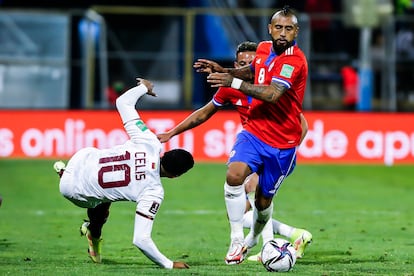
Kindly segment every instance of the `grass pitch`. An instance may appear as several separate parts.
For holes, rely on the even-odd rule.
[[[132,243],[135,203],[125,202],[113,204],[109,219],[103,230],[103,263],[98,265],[91,262],[86,254],[87,240],[79,235],[79,227],[86,216],[86,211],[75,206],[61,196],[58,190],[58,178],[52,169],[53,160],[12,160],[2,159],[0,163],[0,195],[4,198],[0,211],[0,275],[268,275],[261,264],[246,261],[240,265],[228,266],[223,263],[229,243],[229,230],[223,198],[223,183],[226,169],[224,164],[197,164],[192,171],[177,179],[164,179],[165,199],[154,223],[153,238],[161,251],[171,259],[186,261],[192,267],[188,270],[162,270],[146,258]],[[290,274],[295,275],[414,275],[414,217],[413,204],[414,186],[411,166],[323,165],[303,165],[299,163],[293,174],[287,178],[274,201],[275,205],[274,217],[291,225],[305,228],[312,232],[314,241],[305,253],[304,258],[298,260]],[[253,252],[260,250],[258,245]]]

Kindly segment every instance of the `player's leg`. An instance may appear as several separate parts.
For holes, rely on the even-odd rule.
[[[225,259],[227,264],[240,264],[244,259],[247,252],[243,251],[244,245],[243,216],[245,211],[246,203],[246,195],[243,184],[246,178],[253,172],[257,171],[262,162],[256,148],[253,144],[249,133],[245,131],[241,131],[238,135],[236,141],[230,154],[225,186],[225,201],[231,229],[231,244]]]
[[[58,174],[59,178],[61,178],[63,173],[65,170],[66,166],[64,162],[60,160],[54,163],[53,167],[56,173]]]
[[[275,219],[272,219],[272,227],[265,227],[262,232],[263,240],[263,244],[277,234],[285,237],[289,239],[295,247],[297,253],[297,257],[301,258],[306,247],[312,240],[312,235],[308,230],[293,227]],[[259,181],[259,176],[255,173],[253,173],[247,177],[244,183],[244,187],[247,195],[246,206],[246,211],[243,217],[243,228],[250,228],[253,223],[253,210],[250,210],[250,207],[254,206],[254,196],[257,185]],[[260,254],[253,255],[248,258],[248,260],[253,261],[257,261]]]
[[[111,203],[103,203],[99,205],[94,208],[88,208],[87,213],[89,221],[85,221],[82,225],[80,229],[82,235],[85,235],[88,241],[88,251],[89,255],[94,262],[99,263],[101,262],[101,253],[102,237],[101,239],[103,225],[105,224],[109,216],[109,210]]]
[[[226,179],[224,186],[225,203],[230,226],[231,234],[230,232],[231,243],[225,259],[226,264],[237,264],[241,262],[243,257],[242,252],[244,241],[243,220],[246,204],[246,196],[243,184],[245,177],[250,174],[250,170],[246,163],[240,162],[231,162],[229,164]]]
[[[257,244],[258,236],[261,232],[272,215],[273,209],[272,201],[277,192],[284,180],[286,176],[292,172],[295,166],[296,156],[296,148],[286,149],[280,149],[274,148],[258,140],[254,140],[253,143],[257,144],[258,153],[263,163],[255,196],[255,207],[253,215],[253,224],[251,229],[245,240],[245,244],[247,248],[251,248]]]
[[[304,229],[296,228],[292,233],[290,237],[289,238],[294,247],[296,251],[296,257],[298,258],[302,258],[304,254],[304,252],[307,246],[311,244],[313,238],[312,234],[308,231]]]
[[[249,233],[246,237],[245,242],[247,249],[254,247],[258,242],[259,235],[261,234],[264,228],[272,225],[270,219],[272,217],[273,209],[273,205],[272,201],[273,197],[265,197],[261,191],[260,184],[257,188],[255,203],[255,208],[253,208],[253,223]],[[263,237],[263,242],[265,242],[273,237],[273,231],[271,237]]]
[[[243,184],[244,186],[245,191],[246,195],[246,201],[245,216],[246,214],[246,213],[250,212],[254,205],[255,191],[257,185],[258,179],[258,175],[255,173],[253,173],[246,177],[246,178]],[[249,225],[248,229],[250,227]]]
[[[253,209],[255,204],[254,202],[255,198],[256,189],[258,185],[259,177],[257,173],[253,173],[247,177],[244,183],[246,193],[249,204],[245,204],[247,209],[247,206],[252,206]],[[264,227],[262,233],[263,243],[264,243],[273,238],[274,231],[272,226],[273,226],[271,222],[269,224]],[[245,213],[243,220],[248,219]],[[253,219],[251,219],[250,227],[252,224]],[[246,225],[245,221],[243,221],[243,224]],[[253,213],[250,215],[253,216]]]

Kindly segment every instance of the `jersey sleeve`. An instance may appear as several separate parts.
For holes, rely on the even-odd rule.
[[[116,105],[118,111],[122,120],[124,127],[132,142],[138,143],[140,139],[153,140],[158,140],[156,136],[146,125],[140,118],[139,114],[135,107],[136,104],[139,98],[146,94],[148,90],[146,86],[142,84],[130,89],[117,98]]]
[[[214,95],[212,100],[213,104],[217,107],[222,107],[226,105],[233,105],[236,100],[240,98],[240,95],[244,95],[242,93],[237,90],[234,89],[229,87],[220,87]]]
[[[223,87],[220,87],[214,95],[212,99],[212,104],[213,102],[214,106],[220,108],[227,104],[229,101],[226,91],[227,89]]]
[[[144,84],[140,84],[140,85],[132,88],[128,90],[116,99],[116,106],[122,120],[123,124],[127,123],[129,121],[140,118],[139,114],[135,108],[135,106],[137,102],[140,97],[147,93],[148,89],[147,88]]]
[[[160,252],[153,240],[151,236],[154,218],[157,211],[161,203],[161,201],[153,197],[154,198],[147,198],[143,199],[138,203],[135,218],[134,233],[133,242],[143,254],[155,263],[164,268],[171,269],[173,268],[173,261],[168,258]]]

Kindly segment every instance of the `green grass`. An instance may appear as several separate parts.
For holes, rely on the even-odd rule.
[[[86,214],[85,210],[77,207],[62,197],[58,190],[58,177],[52,170],[53,160],[6,160],[0,161],[0,193],[3,198],[3,204],[0,208],[0,275],[268,275],[260,263],[247,262],[234,266],[226,266],[223,259],[229,245],[229,231],[223,197],[223,184],[225,172],[225,164],[197,164],[192,171],[178,179],[164,179],[165,199],[154,223],[153,238],[162,252],[172,259],[185,261],[191,265],[191,270],[161,270],[132,245],[133,224],[135,204],[127,202],[117,203],[112,206],[110,218],[104,228],[103,263],[99,265],[91,263],[86,252],[87,241],[78,234],[79,227]],[[414,184],[412,180],[412,166],[396,166],[392,167],[360,165],[339,166],[333,165],[299,165],[294,172],[285,182],[275,200],[274,216],[289,224],[306,228],[313,233],[314,241],[302,259],[298,260],[290,275],[414,275],[414,215],[413,206]]]

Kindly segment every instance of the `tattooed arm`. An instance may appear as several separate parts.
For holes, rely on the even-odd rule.
[[[207,78],[207,82],[211,84],[211,87],[232,87],[239,90],[245,94],[253,97],[262,101],[272,103],[276,103],[283,94],[287,89],[286,87],[282,85],[277,83],[273,83],[269,85],[255,85],[248,82],[244,81],[235,78],[229,73],[211,73]]]

